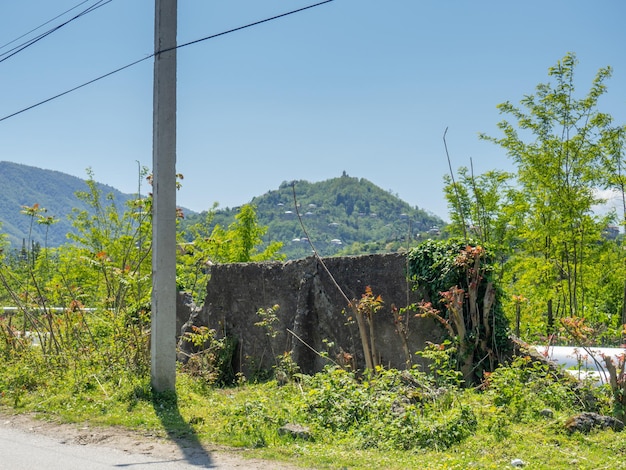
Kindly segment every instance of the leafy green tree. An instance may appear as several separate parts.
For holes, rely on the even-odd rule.
[[[506,172],[493,170],[477,176],[470,173],[467,167],[460,167],[454,180],[450,175],[444,176],[444,193],[448,204],[451,223],[448,229],[452,236],[469,238],[477,240],[482,244],[489,246],[502,267],[510,255],[515,244],[514,233],[511,229],[516,215],[514,210],[515,202],[519,197],[519,193],[513,186],[513,174]]]
[[[89,171],[88,191],[78,194],[78,198],[87,202],[90,210],[76,210],[71,218],[75,229],[70,238],[73,242],[56,249],[29,253],[26,259],[27,269],[19,271],[3,262],[0,268],[0,282],[19,310],[18,319],[23,318],[23,329],[29,332],[29,339],[17,333],[14,318],[0,318],[0,340],[4,349],[17,363],[28,362],[34,376],[55,373],[63,382],[75,383],[78,390],[89,386],[90,376],[105,380],[113,376],[120,384],[122,375],[137,373],[144,374],[148,371],[148,308],[141,308],[150,298],[150,232],[149,199],[139,199],[122,211],[118,209],[112,196],[104,197]],[[23,209],[33,222],[38,216],[45,224],[52,223],[53,219],[40,217],[41,208],[36,205]],[[30,337],[36,337],[40,348],[29,348]],[[17,267],[25,263],[21,259]]]
[[[150,198],[138,199],[129,203],[125,210],[118,208],[112,195],[104,196],[93,178],[92,172],[88,171],[88,191],[78,193],[77,197],[87,203],[91,210],[75,211],[72,215],[73,224],[76,231],[67,235],[75,243],[66,245],[59,249],[59,255],[67,271],[59,270],[55,284],[62,286],[75,286],[81,293],[86,304],[105,302],[106,307],[118,311],[129,305],[139,305],[147,302],[150,297],[151,269],[151,237]]]
[[[263,237],[267,231],[267,227],[258,226],[255,206],[248,204],[242,206],[239,212],[235,217],[236,220],[225,230],[220,226],[216,226],[213,231],[212,236],[217,247],[215,260],[221,262],[237,262],[260,261],[284,258],[278,253],[283,244],[279,242],[271,242],[263,251],[259,252],[257,247],[263,243]]]
[[[501,113],[511,116],[514,121],[503,120],[498,125],[505,136],[498,138],[482,135],[483,139],[496,143],[504,148],[517,167],[517,185],[521,194],[511,209],[520,217],[517,234],[522,243],[515,275],[524,275],[523,284],[531,291],[525,295],[537,303],[547,301],[548,322],[553,314],[573,316],[584,315],[589,311],[590,266],[598,261],[598,248],[603,242],[601,234],[611,219],[595,215],[592,208],[601,202],[596,189],[608,186],[609,182],[605,167],[607,159],[615,159],[615,133],[610,115],[598,111],[598,100],[606,91],[605,80],[610,77],[611,71],[609,67],[599,70],[588,93],[580,98],[575,95],[574,76],[576,61],[574,54],[568,54],[548,71],[554,83],[538,84],[535,94],[525,96],[521,101],[521,108],[507,101],[499,106]]]
[[[614,126],[610,131],[605,134],[602,144],[605,148],[605,152],[606,158],[604,164],[608,182],[607,187],[611,190],[617,192],[621,199],[621,214],[615,214],[622,228],[626,230],[626,164],[625,157],[626,125]],[[621,324],[626,324],[626,276],[623,276],[624,280],[623,287],[623,300],[621,310]],[[622,255],[620,266],[624,265]],[[622,337],[626,341],[626,334]],[[623,254],[624,250],[618,250]]]
[[[282,242],[270,242],[261,252],[258,247],[263,245],[263,238],[268,227],[259,226],[255,207],[250,204],[242,206],[234,221],[226,230],[219,223],[211,229],[216,205],[204,214],[204,219],[188,227],[186,232],[179,235],[182,240],[191,238],[191,242],[181,242],[183,255],[177,258],[177,281],[180,289],[192,292],[194,299],[198,302],[202,301],[209,275],[208,268],[209,263],[226,263],[273,260],[283,260],[285,256],[279,253],[282,246]]]

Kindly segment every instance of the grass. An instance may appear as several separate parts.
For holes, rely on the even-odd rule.
[[[50,378],[29,384],[16,402],[8,391],[2,390],[0,405],[21,412],[36,412],[41,416],[66,422],[87,422],[93,425],[120,426],[160,436],[185,437],[201,442],[250,449],[245,455],[319,469],[469,469],[510,469],[512,459],[521,459],[529,469],[626,469],[626,434],[599,429],[589,434],[568,434],[563,426],[566,419],[584,408],[578,392],[531,367],[515,364],[493,375],[487,390],[463,390],[449,385],[443,394],[432,397],[417,396],[417,388],[406,387],[398,373],[386,370],[360,381],[344,371],[329,370],[312,379],[306,378],[280,386],[274,381],[223,388],[211,387],[183,373],[178,374],[176,395],[153,396],[147,380],[123,376],[116,381],[104,381],[86,377],[78,394],[75,383]],[[310,426],[313,440],[304,440],[278,434],[278,428],[289,421]],[[598,411],[608,412],[610,399],[603,389],[595,389],[594,405]],[[459,426],[449,426],[450,420],[465,408],[475,420],[459,421]],[[413,401],[402,400],[399,412],[397,397],[407,396],[409,390]],[[546,418],[540,411],[548,406],[554,414]],[[0,368],[0,378],[11,372]]]

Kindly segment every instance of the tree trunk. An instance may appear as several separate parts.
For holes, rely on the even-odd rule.
[[[548,336],[552,335],[552,334],[554,330],[554,323],[553,306],[552,299],[550,299],[547,303],[547,334]]]
[[[353,312],[356,318],[358,326],[366,363],[366,368],[372,370],[374,369],[371,352],[370,351],[367,329],[363,315],[354,307]]]
[[[367,318],[369,325],[369,335],[371,347],[372,366],[375,367],[380,364],[378,354],[376,349],[374,317],[373,313]]]

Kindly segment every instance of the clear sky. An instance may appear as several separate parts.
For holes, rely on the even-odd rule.
[[[475,172],[512,168],[504,150],[478,139],[479,131],[497,136],[498,104],[508,100],[515,103],[548,79],[547,71],[570,50],[578,56],[577,91],[585,94],[598,69],[608,65],[615,69],[600,109],[612,114],[617,123],[626,123],[626,3],[622,0],[429,1],[409,0],[337,0],[310,10],[184,48],[178,51],[178,139],[177,170],[185,176],[177,204],[200,212],[217,202],[223,207],[238,206],[290,180],[318,181],[340,176],[343,171],[398,194],[405,201],[447,219],[442,178],[449,171],[442,136],[448,126],[447,141],[453,167],[468,166],[472,157]],[[138,165],[152,167],[152,59],[0,123],[0,159],[86,177],[85,168],[92,168],[97,180],[129,193],[137,191]],[[0,118],[153,53],[153,0],[112,0],[0,64]],[[317,2],[296,0],[179,0],[179,44],[234,28]],[[24,0],[0,2],[0,46],[78,4],[80,0]],[[91,0],[44,28],[39,33],[97,2]],[[20,41],[0,49],[1,55]]]

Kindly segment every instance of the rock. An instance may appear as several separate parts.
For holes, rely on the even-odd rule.
[[[586,433],[590,432],[593,429],[606,429],[610,428],[616,431],[622,431],[624,427],[624,423],[621,421],[613,417],[600,415],[596,413],[586,412],[568,418],[565,424],[565,428],[571,433],[577,432]]]
[[[546,408],[542,410],[541,409],[540,414],[543,416],[547,418],[553,418],[554,414],[553,410],[549,409],[550,408]]]
[[[313,438],[308,427],[297,424],[292,423],[288,423],[278,429],[278,435],[290,435],[295,438],[306,440],[313,440]]]
[[[523,460],[519,459],[514,459],[511,461],[511,465],[514,467],[522,467],[526,464],[525,463]]]

